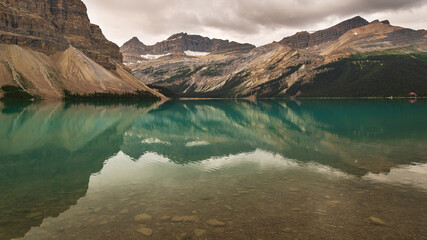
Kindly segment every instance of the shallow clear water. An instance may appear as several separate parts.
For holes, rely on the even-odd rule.
[[[427,239],[427,102],[383,101],[324,100],[320,101],[187,101],[146,104],[73,104],[58,102],[27,105],[23,104],[0,103],[0,239],[290,239]]]

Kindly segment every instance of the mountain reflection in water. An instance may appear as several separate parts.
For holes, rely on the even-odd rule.
[[[200,184],[210,186],[204,174],[216,174],[218,192],[221,180],[229,179],[221,185],[233,188],[233,182],[255,170],[260,181],[267,180],[285,171],[296,171],[351,181],[364,181],[416,190],[414,199],[425,197],[427,170],[427,103],[421,100],[414,104],[397,101],[306,101],[302,102],[286,101],[172,101],[164,103],[140,104],[74,104],[58,102],[26,105],[18,104],[0,104],[0,217],[0,239],[11,239],[25,236],[30,239],[42,239],[46,237],[36,229],[44,221],[64,218],[71,206],[84,206],[85,197],[90,199],[91,188],[94,195],[104,190],[112,194],[114,188],[125,182],[139,186],[141,181],[159,191],[172,185],[179,190],[186,183],[188,188],[200,180]],[[176,183],[166,182],[157,187],[168,176],[175,176]],[[163,235],[153,235],[154,238],[162,239]],[[112,209],[112,215],[119,214]]]

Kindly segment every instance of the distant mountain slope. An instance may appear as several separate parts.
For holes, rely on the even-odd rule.
[[[290,96],[309,97],[370,97],[374,96],[381,97],[409,97],[409,93],[415,92],[420,96],[427,96],[427,54],[411,54],[375,55],[369,56],[357,55],[324,65],[317,69],[318,73],[309,81],[300,80],[293,85],[287,90],[286,94]]]
[[[107,40],[98,26],[90,23],[84,3],[80,0],[42,0],[38,1],[24,0],[0,0],[0,74],[0,98],[7,96],[25,96],[45,99],[50,98],[56,99],[63,98],[66,91],[76,94],[109,93],[133,93],[137,91],[147,92],[146,96],[162,96],[147,87],[137,79],[132,76],[121,66],[122,56],[117,45]]]
[[[311,34],[307,32],[300,32],[290,37],[286,37],[279,42],[285,44],[293,48],[305,48],[314,46],[330,41],[334,41],[341,37],[343,34],[352,29],[364,26],[369,24],[369,22],[359,16],[350,19],[345,21],[327,29],[318,31]]]
[[[370,23],[358,16],[333,27],[313,33],[306,39],[300,34],[295,35],[290,43],[273,43],[253,49],[247,53],[234,55],[224,54],[214,54],[192,58],[183,56],[167,57],[149,60],[129,65],[134,75],[150,86],[172,97],[268,98],[275,97],[324,97],[341,96],[352,97],[369,96],[373,97],[396,96],[408,96],[409,91],[414,91],[422,96],[427,96],[427,80],[425,54],[427,50],[427,38],[424,30],[414,30],[390,25],[388,21],[374,21]],[[360,84],[354,85],[351,81],[358,81],[360,77]],[[351,71],[358,75],[348,75],[347,71]],[[340,94],[329,94],[328,89],[334,89],[333,93]],[[345,90],[354,88],[354,92]],[[372,91],[364,92],[371,87]],[[319,81],[322,75],[324,80]],[[318,91],[314,89],[324,89]],[[373,68],[364,68],[368,66]]]
[[[166,40],[151,46],[148,46],[139,41],[139,39],[135,37],[124,44],[120,49],[123,55],[124,61],[126,63],[133,63],[144,60],[144,59],[141,55],[184,55],[186,51],[191,51],[195,54],[200,53],[241,53],[248,52],[256,47],[250,44],[242,44],[234,42],[229,42],[228,40],[212,39],[196,35],[190,35],[186,33],[179,33],[173,35]],[[189,56],[192,56],[190,52]]]

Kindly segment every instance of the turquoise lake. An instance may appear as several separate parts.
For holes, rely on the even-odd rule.
[[[241,100],[217,101],[199,100],[149,103],[85,103],[51,102],[29,104],[21,103],[0,103],[0,239],[263,239],[427,239],[427,101],[355,100],[249,101]]]

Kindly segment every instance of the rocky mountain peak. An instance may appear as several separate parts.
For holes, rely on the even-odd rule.
[[[338,25],[347,24],[355,23],[360,22],[367,22],[367,20],[360,16],[356,16],[352,18],[344,21],[338,24]]]
[[[339,32],[344,32],[344,33],[351,29],[357,28],[369,24],[369,22],[365,19],[359,16],[357,16],[350,19],[344,21],[336,25],[324,30],[319,31],[319,32],[326,31],[330,31],[335,30]]]
[[[126,46],[146,46],[136,37],[134,37],[128,41],[122,45],[125,47]]]
[[[137,38],[139,37],[133,37],[132,39],[127,42],[131,43],[143,43]]]

